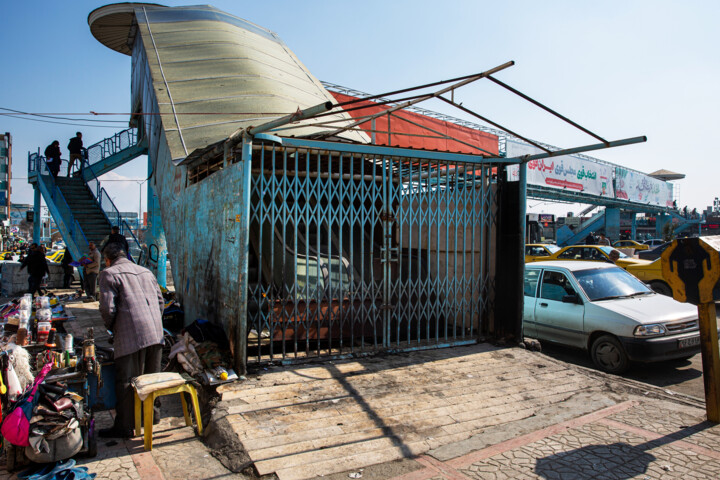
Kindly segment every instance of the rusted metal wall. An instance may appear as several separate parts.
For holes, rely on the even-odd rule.
[[[157,104],[141,38],[137,38],[133,56],[133,111],[146,113],[141,118],[149,143],[149,154],[153,168],[151,182],[160,199],[162,219],[170,251],[171,268],[177,296],[185,309],[186,324],[200,317],[222,324],[231,337],[238,317],[239,291],[238,287],[239,227],[236,217],[240,212],[241,176],[241,165],[234,164],[199,183],[186,185],[187,169],[174,165],[166,140],[162,115],[146,115],[157,111]]]

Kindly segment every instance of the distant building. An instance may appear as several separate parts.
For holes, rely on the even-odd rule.
[[[33,211],[33,205],[29,204],[11,204],[10,215],[10,221],[11,226],[18,226],[26,219],[28,211]]]
[[[0,134],[0,220],[8,220],[10,217],[11,175],[12,153],[12,139],[10,133],[6,132],[5,134]]]

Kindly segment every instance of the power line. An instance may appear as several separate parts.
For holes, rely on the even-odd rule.
[[[82,127],[109,128],[116,129],[119,127],[116,125],[103,125],[87,124],[68,122],[63,122],[37,119],[11,115],[6,113],[0,113],[0,116],[7,116],[12,117],[18,119],[38,122],[43,123],[59,124],[66,125],[70,125],[78,127]]]
[[[0,107],[0,110],[4,110],[13,113],[11,114],[34,116],[53,119],[58,120],[64,120],[75,121],[74,119],[70,118],[55,116],[49,114],[45,114],[25,112],[13,109],[2,107]],[[120,121],[109,120],[89,119],[82,119],[82,121],[94,122],[99,123],[124,123],[126,122]],[[76,115],[74,114],[67,114],[70,115]]]

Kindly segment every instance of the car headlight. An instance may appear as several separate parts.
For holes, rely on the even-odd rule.
[[[633,334],[637,337],[644,337],[664,335],[666,331],[665,327],[661,324],[653,324],[649,325],[641,325],[636,327]]]

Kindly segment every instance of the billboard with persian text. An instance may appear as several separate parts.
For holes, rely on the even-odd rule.
[[[650,205],[655,205],[663,207],[673,207],[673,185],[668,182],[653,178],[635,171],[626,169],[621,167],[615,167],[615,185],[617,198]]]
[[[573,155],[566,155],[556,157],[530,161],[527,165],[527,180],[528,184],[571,191],[604,197],[614,198],[614,192],[612,179],[613,167],[607,164],[593,161],[587,158]],[[507,144],[507,158],[543,153],[543,151],[531,145],[508,139]],[[507,168],[510,180],[517,180],[519,168],[516,164]]]

